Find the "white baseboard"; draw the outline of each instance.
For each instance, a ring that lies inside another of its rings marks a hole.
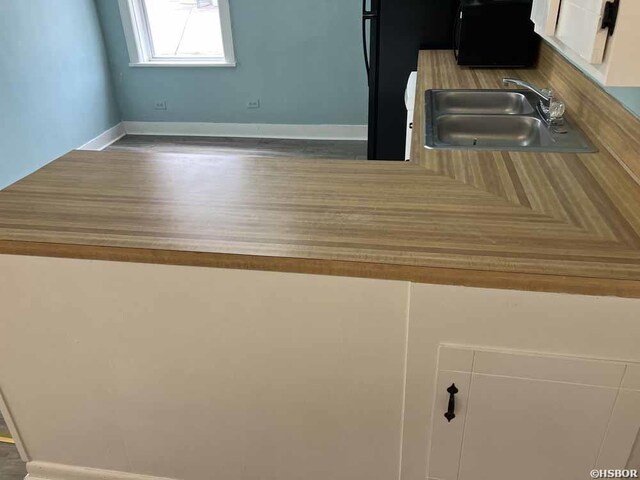
[[[101,151],[127,134],[144,135],[158,135],[229,137],[267,138],[324,140],[352,140],[367,141],[367,125],[298,125],[276,124],[234,124],[187,122],[136,122],[124,121],[104,132],[77,149]]]
[[[102,150],[126,135],[125,127],[122,122],[107,130],[85,144],[78,148],[78,150],[91,150],[98,151]]]
[[[367,140],[367,125],[298,125],[276,124],[234,124],[187,122],[140,122],[124,121],[124,128],[127,134],[146,135],[169,135],[192,136],[271,138],[292,139],[339,140]]]
[[[45,462],[29,462],[27,465],[28,476],[24,480],[174,480],[164,477],[159,477],[128,473],[109,470],[96,469],[57,464]]]

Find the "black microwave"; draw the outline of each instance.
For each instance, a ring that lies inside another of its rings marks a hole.
[[[530,19],[533,0],[461,0],[454,28],[454,52],[459,65],[474,67],[530,67],[536,63],[541,38],[534,32],[534,24]]]

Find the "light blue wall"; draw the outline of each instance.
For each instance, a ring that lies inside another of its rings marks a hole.
[[[636,116],[640,118],[640,87],[610,87],[606,89],[611,95],[617,99],[629,110],[633,112]]]
[[[5,187],[72,149],[77,148],[119,122],[119,113],[111,91],[108,66],[95,6],[92,0],[0,0],[0,188]]]
[[[134,68],[128,66],[129,60],[117,0],[96,0],[102,24],[118,99],[124,120],[235,123],[316,124],[366,124],[367,108],[367,89],[362,54],[360,26],[361,0],[230,0],[233,35],[238,66],[234,68]],[[255,98],[261,99],[261,109],[248,110],[245,102]],[[154,102],[167,100],[168,111],[154,111]]]
[[[640,87],[605,87],[605,90],[622,104],[625,108],[633,113],[640,118]],[[575,66],[589,77],[594,78],[572,59],[570,58],[563,52],[552,45],[553,48],[568,61]],[[629,61],[634,61],[633,59],[629,59]]]

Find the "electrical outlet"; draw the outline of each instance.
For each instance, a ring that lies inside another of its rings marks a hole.
[[[157,101],[156,103],[155,101],[154,108],[156,110],[167,110],[167,102],[165,101]]]
[[[259,99],[255,99],[253,100],[249,100],[247,103],[247,109],[259,109],[260,107],[260,101]]]

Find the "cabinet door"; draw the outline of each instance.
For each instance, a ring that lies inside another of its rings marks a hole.
[[[447,348],[446,361],[439,363],[438,390],[454,381],[462,383],[455,402],[463,408],[450,423],[444,417],[447,397],[437,391],[432,433],[429,477],[444,480],[538,480],[576,480],[588,478],[590,470],[604,463],[598,459],[602,456],[616,457],[606,452],[626,452],[627,458],[635,439],[640,413],[632,404],[638,395],[629,392],[624,403],[616,402],[626,365],[622,363],[571,358],[473,350],[468,388],[463,381],[464,373],[450,367],[453,348]]]
[[[560,0],[533,0],[532,7],[531,20],[533,21],[535,28],[534,27],[535,32],[541,35],[551,36],[555,34],[560,4]]]
[[[405,92],[405,102],[408,114],[407,113],[406,133],[405,156],[405,160],[410,160],[412,144],[413,124],[417,82],[417,72],[411,72],[410,74]]]
[[[561,4],[556,33],[557,38],[587,61],[594,64],[599,64],[603,62],[605,49],[608,37],[608,29],[601,28],[605,5],[607,0],[563,0]]]
[[[410,160],[411,154],[413,134],[413,127],[414,109],[408,110],[407,119],[406,135],[405,156],[405,160]]]

